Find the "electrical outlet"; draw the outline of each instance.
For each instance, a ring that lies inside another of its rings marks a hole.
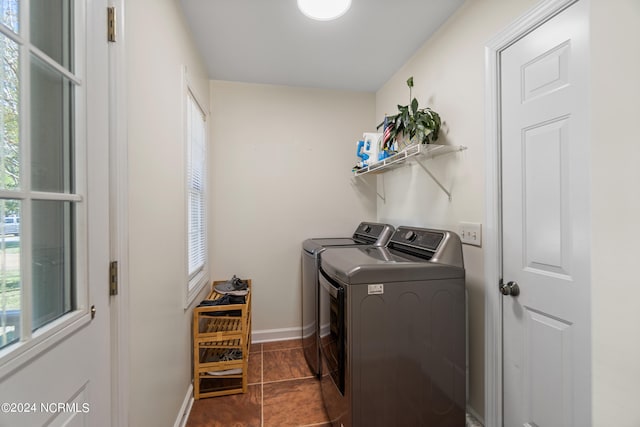
[[[476,246],[481,247],[482,245],[482,238],[481,223],[476,223],[460,222],[460,235],[462,243]]]

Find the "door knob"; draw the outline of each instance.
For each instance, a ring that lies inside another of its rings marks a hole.
[[[501,282],[499,286],[499,289],[502,294],[506,296],[510,296],[509,295],[514,297],[519,295],[520,291],[519,287],[517,283],[518,282],[511,281],[506,284],[505,284]]]

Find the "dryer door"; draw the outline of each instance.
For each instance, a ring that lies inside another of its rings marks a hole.
[[[321,270],[319,275],[320,291],[320,349],[322,368],[322,373],[320,385],[325,408],[332,425],[341,425],[350,426],[349,406],[346,387],[348,383],[346,371],[346,304],[346,289],[327,277]]]
[[[345,299],[345,295],[344,288],[322,274],[319,274],[320,292],[322,296],[320,299],[320,305],[321,319],[328,319],[328,322],[321,323],[320,328],[320,341],[321,355],[328,372],[339,391],[343,396],[345,391]]]

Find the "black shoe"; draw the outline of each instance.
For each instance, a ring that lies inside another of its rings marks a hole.
[[[233,304],[243,304],[246,302],[244,296],[240,296],[230,295],[226,294],[228,295],[224,295],[220,298],[212,300],[204,300],[197,306],[200,307],[217,306],[221,306]],[[212,316],[241,316],[241,310],[229,310],[225,311],[208,312],[202,314]]]
[[[239,304],[244,304],[246,301],[244,296],[238,296],[229,294],[225,294],[221,298],[210,300],[206,300],[206,299],[201,302],[199,306],[216,306],[220,305]]]

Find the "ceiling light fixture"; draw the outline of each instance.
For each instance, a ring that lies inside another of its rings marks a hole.
[[[323,21],[337,19],[346,13],[349,9],[351,5],[351,0],[297,0],[297,4],[302,13],[311,19]]]

